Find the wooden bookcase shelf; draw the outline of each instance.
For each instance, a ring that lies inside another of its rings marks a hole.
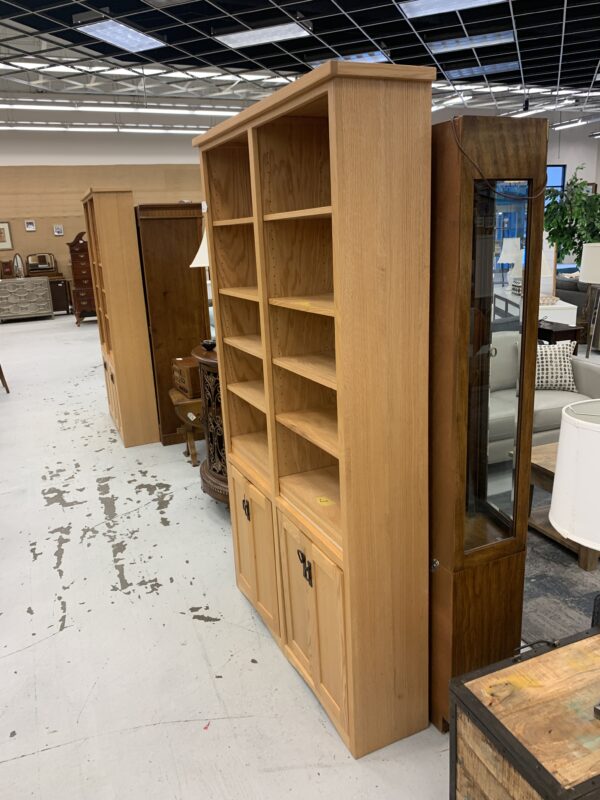
[[[269,299],[269,304],[290,309],[303,311],[307,313],[320,314],[326,316],[334,316],[334,304],[333,293],[320,295],[291,297],[273,297]]]
[[[219,290],[221,295],[236,297],[242,299],[258,302],[259,299],[257,286],[242,286],[236,287],[223,288]]]
[[[280,478],[280,491],[282,496],[296,506],[311,519],[317,521],[327,535],[331,537],[335,543],[342,546],[339,471],[337,465],[294,474]]]
[[[230,346],[247,353],[257,358],[263,358],[262,346],[260,334],[249,334],[249,335],[225,337],[223,340],[224,343]]]
[[[431,68],[330,63],[198,138],[208,206],[208,229],[230,490],[237,584],[318,698],[353,754],[360,756],[428,726],[428,359],[429,261]],[[371,345],[362,353],[360,345],[368,333]]]
[[[273,364],[296,374],[302,376],[332,389],[337,389],[337,383],[335,355],[326,353],[312,353],[307,355],[278,357],[273,358]]]
[[[293,411],[277,414],[276,420],[292,431],[302,436],[334,457],[339,458],[337,415],[335,408],[325,408],[323,409],[309,409]]]
[[[263,220],[267,222],[291,220],[314,219],[322,219],[331,218],[332,212],[331,206],[323,206],[325,207],[302,209],[292,211],[272,213],[263,215]]]
[[[227,384],[228,390],[259,410],[266,414],[266,409],[264,385],[263,380],[245,381]]]
[[[267,436],[266,431],[259,431],[246,434],[240,434],[232,437],[230,447],[231,455],[235,457],[239,462],[246,463],[250,466],[253,471],[263,476],[263,480],[268,480],[270,476],[267,466],[269,462],[269,454]]]
[[[233,219],[219,220],[214,222],[214,227],[229,227],[243,225],[253,225],[253,217],[242,217]]]

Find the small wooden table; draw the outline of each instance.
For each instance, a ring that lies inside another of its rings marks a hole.
[[[199,399],[191,399],[175,388],[170,388],[169,395],[176,415],[183,425],[176,431],[186,436],[186,448],[185,455],[190,457],[192,466],[196,467],[198,464],[197,453],[195,445],[195,440],[204,438],[202,407],[202,401]]]
[[[484,800],[506,798],[526,800],[595,800],[600,796],[600,720],[596,718],[594,709],[600,698],[600,633],[597,628],[588,632],[483,669],[452,681],[451,687],[450,796],[453,800]]]
[[[549,515],[550,504],[531,509],[529,521],[529,527],[555,541],[574,552],[578,554],[579,566],[586,571],[595,571],[598,565],[599,552],[580,545],[563,537],[554,529],[549,520]],[[551,494],[553,489],[558,443],[551,443],[533,447],[531,462],[531,481],[533,485]]]

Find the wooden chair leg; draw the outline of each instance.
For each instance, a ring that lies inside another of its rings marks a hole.
[[[6,381],[1,365],[0,366],[0,381],[2,385],[6,391],[6,393],[10,393],[10,390]]]
[[[198,465],[198,461],[193,428],[187,430],[187,446],[191,460],[192,466],[197,467]]]

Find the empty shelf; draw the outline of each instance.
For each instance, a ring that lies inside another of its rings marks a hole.
[[[298,296],[276,297],[268,299],[271,305],[317,314],[328,316],[334,316],[334,310],[333,293],[327,294],[307,296]]]
[[[269,461],[268,444],[266,430],[252,433],[243,434],[232,437],[231,442],[231,455],[245,462],[255,471],[265,478],[268,478],[268,467]]]
[[[300,210],[272,213],[265,214],[263,218],[266,221],[292,220],[299,219],[324,218],[331,217],[332,210],[332,206],[325,206]]]
[[[332,466],[286,476],[280,478],[280,493],[282,497],[295,505],[327,532],[336,543],[341,544],[340,525],[340,498],[338,466]]]
[[[220,220],[213,220],[212,225],[214,226],[212,227],[241,225],[251,224],[255,221],[253,217],[242,217],[244,218],[239,218]]]
[[[337,422],[337,414],[335,408],[329,409],[318,409],[294,411],[277,414],[276,418],[278,422],[297,434],[298,434],[335,457],[339,457]]]
[[[261,359],[263,358],[261,338],[259,334],[249,334],[249,335],[225,337],[222,341],[226,344]]]
[[[253,301],[258,302],[258,290],[256,286],[249,286],[247,287],[233,287],[221,289],[219,290],[219,294]]]
[[[281,356],[273,358],[273,364],[276,365],[335,390],[337,387],[336,376],[335,357],[330,354],[311,354],[299,356]]]
[[[256,380],[254,381],[248,381],[231,383],[227,385],[227,389],[231,392],[244,400],[248,403],[264,413],[266,413],[265,394],[263,380]]]

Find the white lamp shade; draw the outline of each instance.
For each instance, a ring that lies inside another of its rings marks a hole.
[[[189,268],[209,268],[209,260],[206,230],[202,237],[199,248]]]
[[[549,519],[553,527],[564,537],[591,549],[600,550],[600,495],[598,491],[598,465],[600,461],[600,400],[588,400],[573,403],[563,408],[555,475]]]
[[[585,243],[583,248],[579,279],[581,283],[600,284],[600,243]]]
[[[498,263],[513,263],[511,264],[521,263],[522,259],[522,251],[520,245],[520,238],[506,238],[503,239],[501,252],[498,258]]]

